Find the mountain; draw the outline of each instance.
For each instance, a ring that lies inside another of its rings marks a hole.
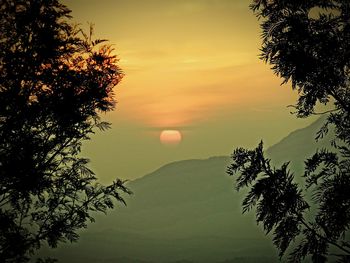
[[[120,262],[124,263],[133,262],[145,263],[160,262],[278,262],[277,254],[271,243],[271,238],[264,235],[260,227],[256,225],[252,212],[242,216],[240,204],[243,194],[234,191],[234,179],[226,174],[226,168],[230,162],[230,157],[223,156],[200,160],[196,159],[180,161],[168,164],[149,174],[128,184],[134,195],[127,198],[127,207],[119,207],[111,212],[108,216],[96,216],[97,223],[89,225],[88,230],[81,233],[81,238],[78,243],[65,245],[53,251],[42,252],[58,258],[63,262]],[[293,132],[274,146],[270,147],[266,152],[275,164],[279,165],[284,161],[291,160],[291,167],[301,172],[303,160],[314,152],[317,147],[327,147],[329,140],[324,140],[318,144],[314,143],[315,134],[322,125],[323,119],[319,120],[307,127]]]
[[[317,133],[325,122],[325,116],[323,116],[310,125],[304,128],[294,131],[284,138],[281,141],[267,149],[266,153],[273,161],[274,165],[280,165],[284,162],[291,160],[291,165],[293,166],[303,164],[304,159],[310,156],[314,153],[316,149],[325,148],[331,148],[330,141],[333,136],[333,132],[331,128],[329,132],[323,139],[321,139],[318,141],[315,140]]]
[[[332,138],[334,138],[334,132],[332,127],[329,127],[329,132],[322,138],[316,141],[317,133],[320,129],[326,120],[326,116],[322,116],[314,122],[308,126],[304,128],[293,131],[288,136],[284,138],[279,142],[272,146],[266,150],[266,156],[271,159],[271,163],[276,166],[281,166],[285,162],[289,162],[289,169],[292,171],[297,182],[304,182],[303,178],[304,168],[304,163],[305,159],[310,157],[319,149],[325,148],[332,149],[331,142]]]

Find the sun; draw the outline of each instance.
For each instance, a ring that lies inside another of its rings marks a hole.
[[[169,145],[176,145],[180,143],[182,139],[182,135],[181,135],[180,131],[176,130],[163,130],[160,134],[160,140],[162,144]]]

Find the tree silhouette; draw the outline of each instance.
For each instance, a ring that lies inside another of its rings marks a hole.
[[[251,8],[261,20],[262,36],[263,41],[261,58],[272,65],[273,72],[283,79],[283,83],[291,82],[292,88],[298,90],[299,98],[295,106],[297,117],[305,117],[318,113],[314,111],[317,103],[327,104],[332,107],[324,125],[317,134],[316,139],[321,139],[328,131],[330,124],[336,130],[332,144],[334,148],[333,152],[326,149],[319,150],[311,157],[305,161],[305,187],[293,181],[294,175],[288,171],[288,161],[279,168],[271,167],[270,160],[265,157],[262,142],[255,150],[237,149],[232,154],[232,163],[228,168],[228,174],[237,176],[237,189],[250,188],[243,202],[243,213],[255,207],[257,222],[261,223],[266,233],[272,232],[274,245],[278,248],[281,258],[289,247],[289,262],[300,262],[310,255],[313,262],[326,262],[329,257],[334,257],[341,262],[350,262],[350,244],[349,240],[350,210],[350,76],[350,1],[346,0],[297,0],[293,1],[275,0],[256,0],[251,4]],[[313,193],[310,201],[305,198],[309,192]]]
[[[70,10],[56,0],[2,0],[0,4],[0,182],[0,262],[27,262],[45,241],[51,247],[56,247],[59,242],[78,240],[77,230],[86,227],[88,221],[94,221],[93,212],[106,212],[108,208],[113,208],[113,199],[124,203],[120,193],[130,193],[121,180],[116,180],[110,185],[104,186],[97,183],[94,174],[87,166],[88,160],[79,156],[82,144],[97,129],[104,130],[109,128],[109,124],[100,120],[99,113],[108,112],[114,108],[113,87],[118,84],[123,76],[110,46],[103,44],[104,40],[92,41],[91,35],[86,35],[79,27],[69,24]]]

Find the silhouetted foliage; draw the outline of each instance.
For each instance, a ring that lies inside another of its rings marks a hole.
[[[88,221],[94,222],[93,211],[106,213],[108,208],[113,208],[113,199],[123,202],[120,192],[130,193],[121,180],[117,180],[110,185],[104,186],[97,183],[94,174],[87,166],[89,160],[79,157],[82,144],[97,129],[103,130],[108,128],[109,124],[100,120],[99,113],[108,112],[114,108],[113,87],[118,84],[123,75],[117,64],[117,59],[108,45],[103,45],[104,40],[91,41],[91,29],[88,36],[79,27],[69,24],[70,10],[56,0],[1,0],[0,5],[0,165],[0,262],[26,262],[46,241],[50,247],[56,247],[59,242],[78,240],[77,230],[86,227]],[[54,262],[50,258],[46,262]]]
[[[306,117],[315,113],[316,103],[332,104],[332,108],[323,127],[319,131],[315,139],[321,139],[327,132],[330,125],[335,129],[335,136],[333,140],[334,152],[326,149],[319,150],[311,157],[305,161],[305,187],[293,181],[294,177],[288,170],[288,161],[278,169],[271,167],[270,160],[265,157],[262,142],[255,150],[237,149],[232,154],[233,163],[228,167],[228,173],[232,175],[237,174],[237,190],[248,187],[249,191],[243,202],[243,213],[256,207],[256,220],[263,225],[266,234],[272,231],[274,244],[278,249],[281,258],[293,242],[294,246],[290,248],[289,262],[300,262],[308,256],[315,262],[326,262],[331,255],[341,262],[350,262],[350,244],[349,240],[350,214],[350,89],[350,1],[346,0],[331,1],[327,0],[299,0],[295,1],[273,0],[257,0],[252,3],[251,8],[261,20],[262,36],[263,41],[261,58],[266,62],[271,64],[274,72],[283,79],[283,83],[291,82],[292,88],[298,90],[299,98],[295,106],[297,117]],[[312,200],[304,199],[308,192],[312,193]]]

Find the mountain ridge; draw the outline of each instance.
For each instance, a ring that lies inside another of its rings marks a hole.
[[[306,141],[314,146],[328,147],[332,147],[331,146],[329,138],[329,134],[324,137],[326,138],[320,139],[318,143],[315,141],[317,133],[323,124],[326,119],[326,116],[322,116],[313,122],[309,125],[305,127],[297,129],[291,132],[276,143],[265,149],[265,153],[270,157],[274,159],[283,159],[278,157],[279,154],[275,154],[276,149],[281,148],[281,144],[285,148],[285,144],[289,144],[289,141],[294,137],[303,138],[302,141],[303,143],[298,143],[298,147],[302,144],[303,151],[308,144],[304,144],[305,140]],[[135,179],[129,181],[130,183],[138,181],[144,178],[154,174],[167,168],[181,163],[193,161],[205,161],[213,159],[230,159],[230,155],[217,155],[204,158],[198,158],[178,160],[165,164],[151,172],[145,175]],[[298,154],[299,158],[297,159],[303,159],[302,155]],[[288,157],[284,160],[288,161]],[[277,165],[281,165],[279,161]],[[312,150],[316,150],[313,147]],[[332,133],[332,131],[329,132]]]

